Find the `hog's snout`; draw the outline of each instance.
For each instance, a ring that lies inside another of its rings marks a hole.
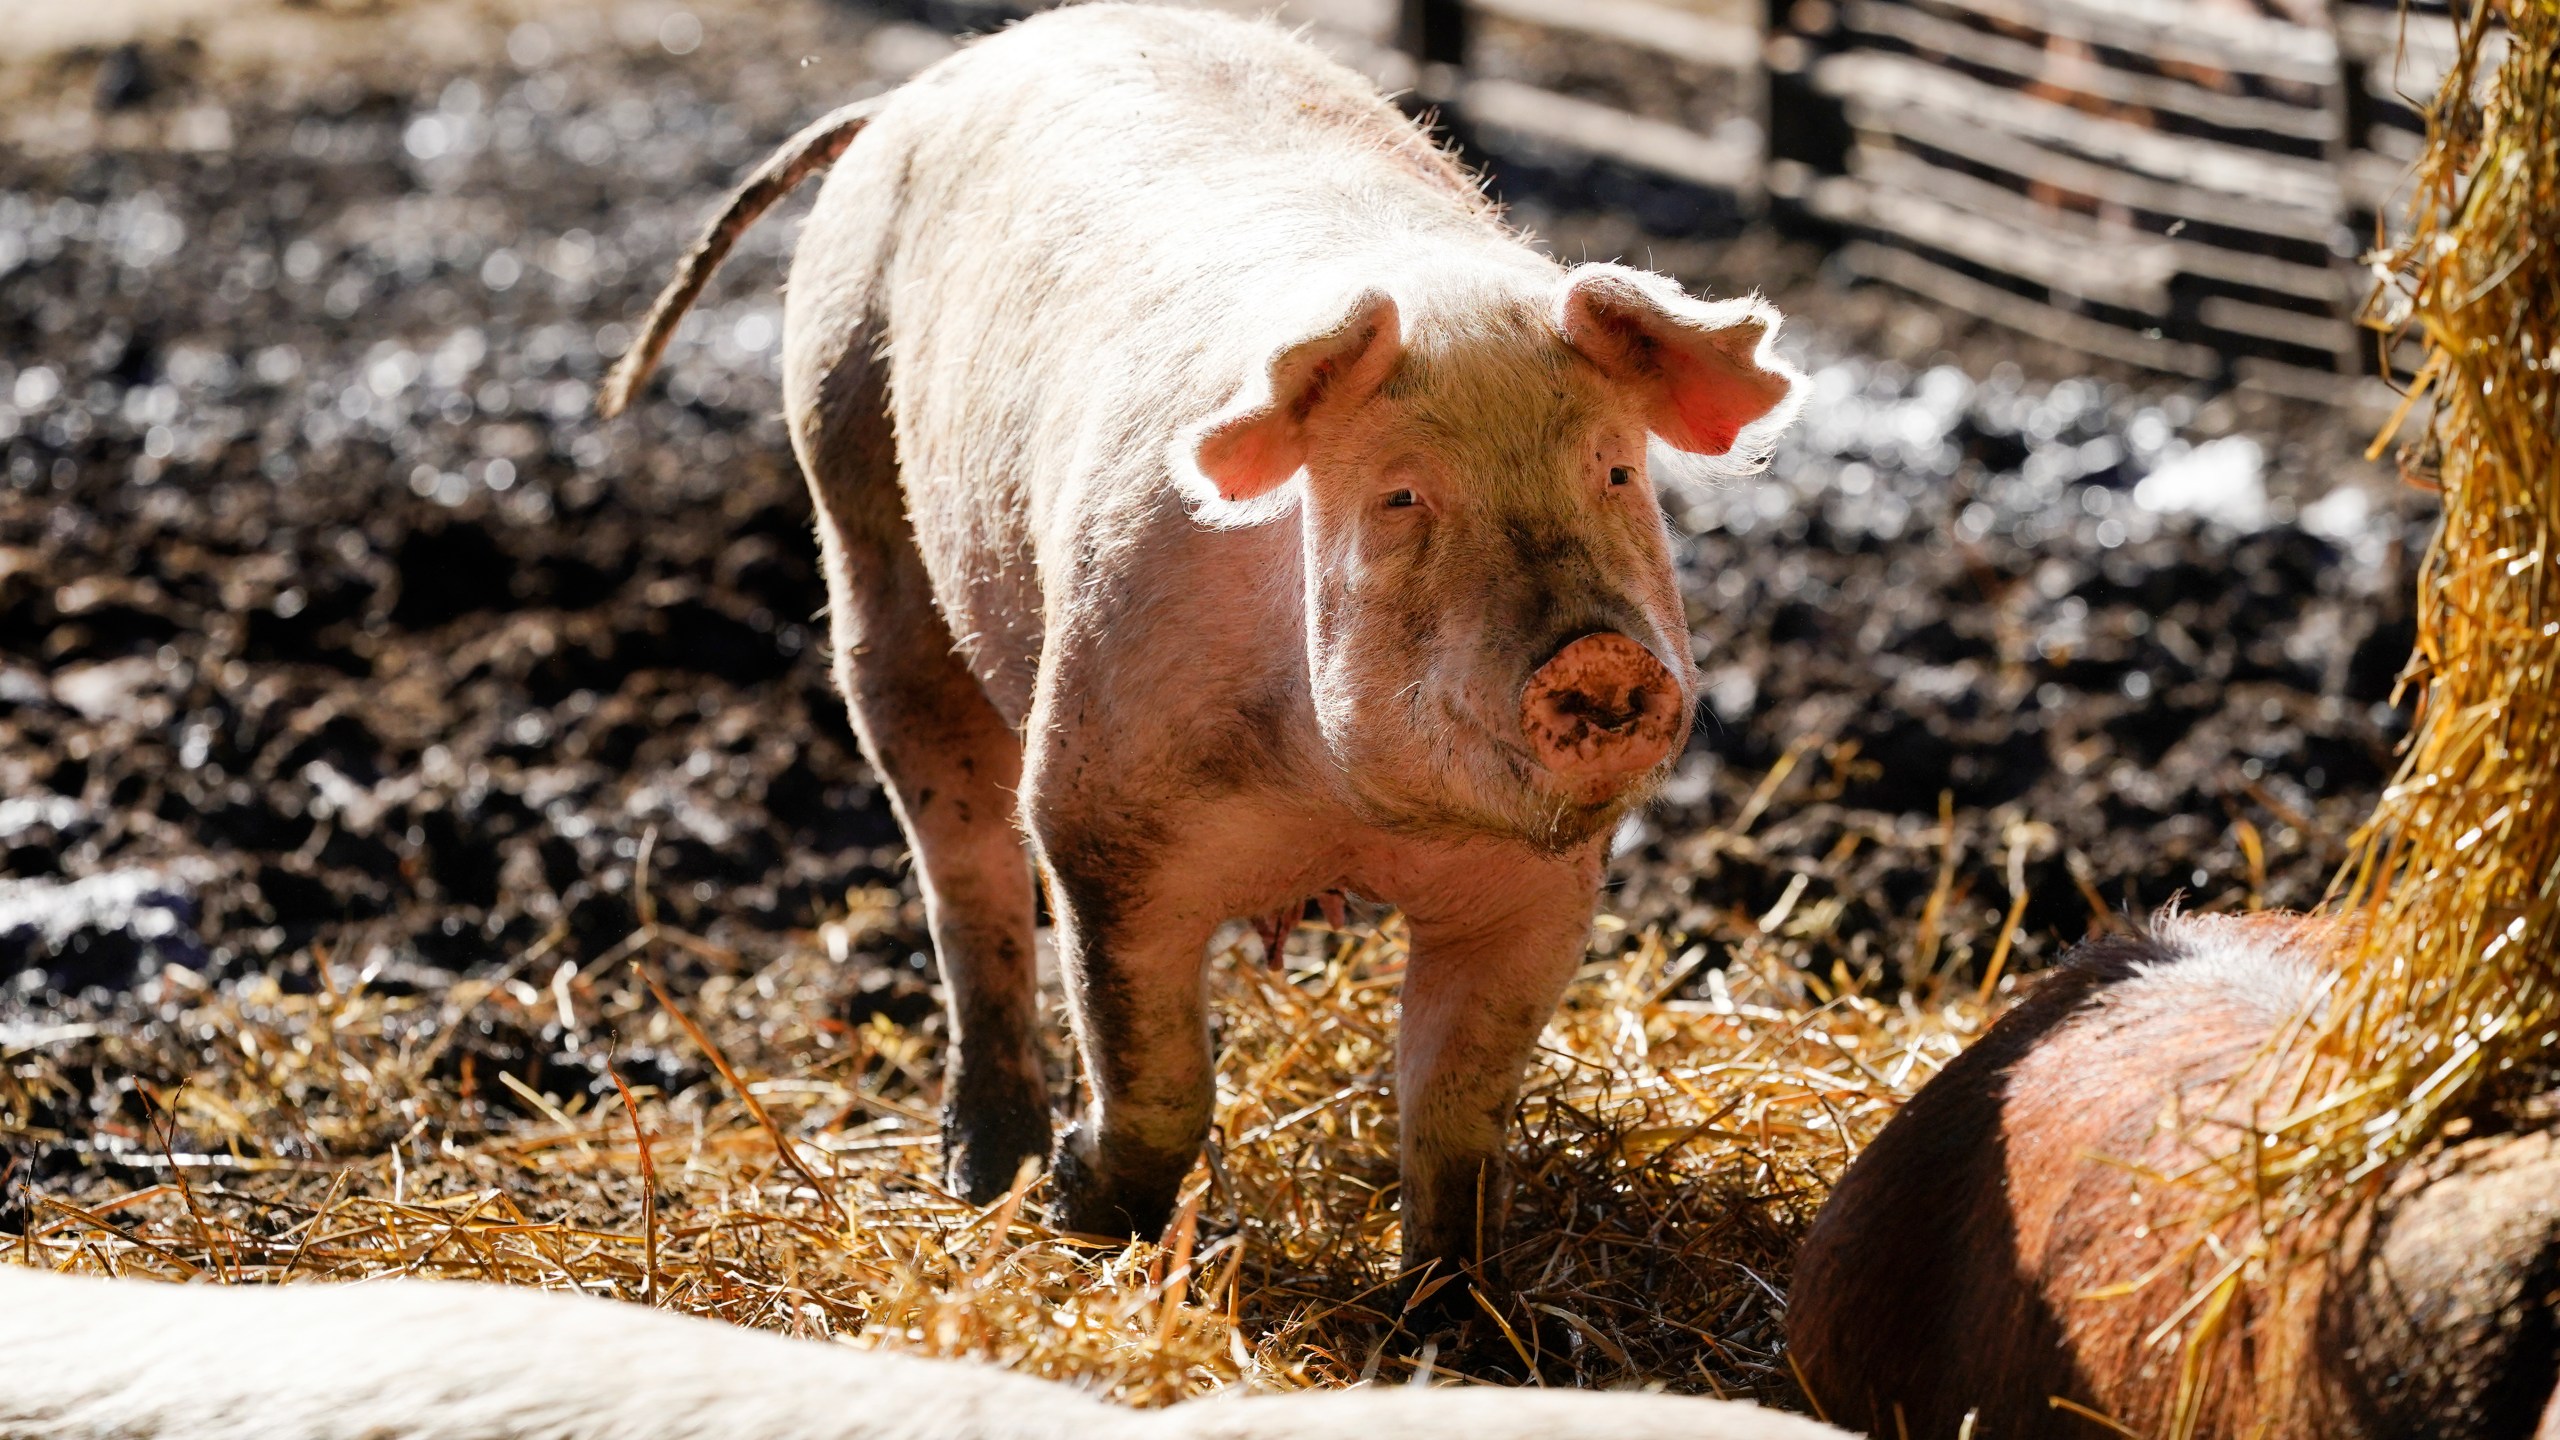
[[[1606,631],[1585,635],[1566,644],[1530,677],[1522,697],[1522,730],[1533,755],[1550,772],[1588,787],[1599,787],[1658,765],[1680,740],[1686,705],[1673,674],[1643,646],[1624,634]]]

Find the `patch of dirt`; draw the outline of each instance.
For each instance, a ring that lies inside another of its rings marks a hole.
[[[863,12],[802,6],[495,10],[473,45],[293,74],[198,41],[73,51],[10,72],[57,98],[0,162],[0,718],[0,963],[21,997],[117,984],[160,962],[303,973],[313,949],[419,982],[497,967],[547,941],[565,961],[591,962],[633,929],[640,858],[665,916],[752,960],[798,942],[854,888],[910,892],[899,836],[825,678],[810,516],[776,416],[777,285],[794,226],[779,216],[751,235],[633,416],[607,427],[587,416],[593,386],[677,251],[729,183],[809,114],[929,61],[945,41]],[[1662,806],[1625,833],[1611,934],[1659,924],[1712,947],[1783,929],[1839,963],[1819,984],[1979,976],[2016,908],[2011,970],[2158,904],[2309,903],[2389,769],[2420,507],[2358,471],[2354,504],[2317,506],[2363,437],[2341,420],[2097,369],[1873,290],[1843,290],[1799,244],[1664,241],[1609,218],[1544,211],[1529,194],[1521,212],[1566,255],[1628,254],[1720,291],[1770,290],[1820,381],[1805,422],[1764,475],[1684,488],[1674,497],[1710,709]],[[2254,445],[2266,503],[2230,526],[2137,498],[2145,476],[2242,459]],[[928,962],[911,900],[862,953],[916,971]]]

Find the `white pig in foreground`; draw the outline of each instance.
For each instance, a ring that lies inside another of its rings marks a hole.
[[[782,1337],[602,1300],[483,1285],[416,1281],[275,1287],[180,1285],[58,1276],[0,1262],[0,1440],[1228,1440],[1776,1440],[1840,1440],[1844,1431],[1741,1403],[1649,1395],[1470,1389],[1378,1389],[1197,1402],[1145,1413],[1106,1403],[1069,1387],[967,1362],[923,1359]]]
[[[1564,269],[1510,233],[1467,175],[1365,81],[1272,26],[1171,9],[1096,4],[1052,11],[969,47],[895,92],[820,120],[765,163],[687,259],[602,398],[618,412],[739,232],[802,177],[832,163],[788,277],[783,384],[791,433],[818,510],[839,683],[911,841],[951,1005],[944,1155],[954,1189],[985,1202],[1050,1149],[1050,1103],[1035,1037],[1033,852],[1047,876],[1070,1012],[1092,1098],[1051,1159],[1060,1223],[1087,1232],[1157,1233],[1210,1125],[1213,1089],[1202,970],[1214,928],[1342,891],[1400,906],[1411,928],[1398,1070],[1405,1263],[1477,1260],[1502,1224],[1504,1132],[1526,1057],[1584,951],[1610,832],[1674,761],[1690,728],[1696,681],[1667,529],[1646,464],[1648,434],[1692,454],[1754,453],[1783,421],[1799,377],[1768,351],[1778,315],[1756,299],[1698,302],[1665,278],[1606,263]]]

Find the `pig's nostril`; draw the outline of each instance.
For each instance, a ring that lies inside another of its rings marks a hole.
[[[1545,768],[1576,779],[1598,781],[1648,769],[1667,756],[1677,739],[1684,708],[1672,674],[1639,644],[1623,634],[1604,632],[1582,637],[1564,646],[1533,675],[1522,693],[1522,731],[1531,750]]]
[[[1641,687],[1618,692],[1575,689],[1559,693],[1554,700],[1555,709],[1563,716],[1586,721],[1604,730],[1623,731],[1635,725],[1645,714],[1648,692]]]

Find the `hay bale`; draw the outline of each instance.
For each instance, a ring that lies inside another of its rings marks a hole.
[[[2426,414],[2422,437],[2401,454],[2407,477],[2443,493],[2443,527],[2420,578],[2417,651],[2405,682],[2419,688],[2419,719],[2400,770],[2362,831],[2337,885],[2338,912],[2363,932],[2354,954],[2296,1039],[2276,1049],[2258,1121],[2191,1180],[2208,1189],[2202,1223],[2254,1230],[2258,1249],[2190,1304],[2180,1333],[2188,1373],[2283,1387],[2299,1380],[2277,1316],[2295,1268],[2323,1263],[2284,1242],[2376,1201],[2412,1160],[2553,1086],[2560,1027],[2560,144],[2560,0],[2480,0],[2460,20],[2460,53],[2429,113],[2429,143],[2417,167],[2408,237],[2375,261],[2381,284],[2366,314],[2387,355],[2405,338],[2422,342],[2425,358],[2376,454],[2411,413]],[[2169,1435],[2192,1434],[2198,1407],[2184,1403],[2162,1421]],[[2247,1345],[2254,1326],[2273,1343]]]
[[[2442,489],[2444,523],[2421,577],[2412,681],[2423,688],[2419,720],[2403,765],[2361,835],[2345,877],[2343,908],[2365,926],[2364,943],[2312,1047],[2316,1062],[2297,1123],[2275,1135],[2289,1162],[2271,1168],[2278,1192],[2309,1201],[2384,1173],[2477,1105],[2549,1076],[2560,1023],[2560,144],[2560,2],[2497,0],[2479,5],[2461,28],[2461,54],[2431,112],[2428,148],[2418,167],[2410,237],[2381,262],[2387,282],[2374,303],[2377,327],[2416,334],[2427,350],[2408,397],[2434,404],[2425,442],[2403,457],[2410,478]]]

